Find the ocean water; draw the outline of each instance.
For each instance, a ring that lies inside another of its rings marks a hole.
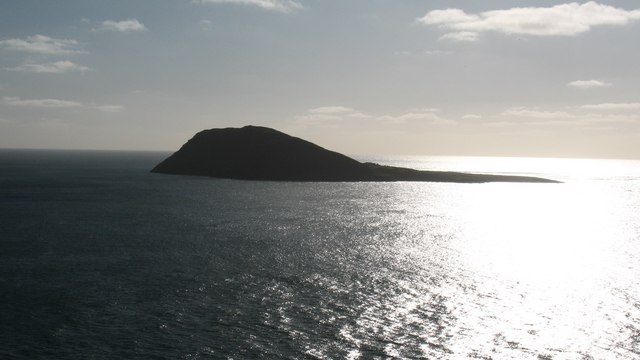
[[[370,359],[375,358],[482,359],[640,359],[640,162],[603,160],[417,157],[409,158],[365,158],[361,159],[414,168],[536,175],[565,181],[561,184],[330,183],[253,182],[148,173],[167,153],[28,151],[1,150],[0,155],[0,359]]]

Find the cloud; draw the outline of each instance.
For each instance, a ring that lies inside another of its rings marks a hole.
[[[468,120],[475,120],[482,119],[482,116],[477,114],[466,114],[462,116],[461,119]]]
[[[424,16],[416,20],[419,24],[430,26],[436,26],[453,32],[442,36],[441,40],[466,41],[474,41],[481,32],[495,32],[513,35],[550,36],[573,36],[590,31],[595,26],[621,26],[640,19],[640,9],[626,10],[592,1],[581,4],[574,2],[548,7],[525,7],[488,11],[475,14],[468,14],[462,10],[454,8],[430,11]]]
[[[410,122],[415,121],[437,125],[449,125],[457,123],[452,120],[446,119],[432,112],[408,112],[398,115],[388,115],[378,116],[377,119],[388,122],[398,124],[402,124]]]
[[[297,121],[323,126],[336,126],[341,122],[359,120],[376,121],[380,123],[395,124],[402,124],[414,122],[437,125],[447,125],[454,124],[455,121],[447,119],[435,114],[440,109],[433,108],[411,109],[404,113],[397,115],[375,115],[361,112],[349,107],[339,106],[325,106],[316,108],[309,109],[306,114],[296,117]]]
[[[445,50],[427,50],[423,51],[424,56],[425,55],[446,55],[451,54],[451,51]]]
[[[234,4],[256,6],[266,10],[268,10],[286,13],[290,13],[302,9],[303,7],[299,2],[291,0],[193,0],[192,3],[207,4],[221,4],[223,3]]]
[[[597,110],[636,110],[640,109],[640,103],[602,103],[600,104],[593,104],[585,105],[581,106],[582,109]]]
[[[135,19],[127,19],[129,20],[117,21],[108,20],[102,22],[98,28],[93,29],[93,31],[101,31],[108,32],[106,31],[119,32],[147,31],[147,28],[142,23]]]
[[[76,64],[70,61],[55,61],[57,62],[43,63],[39,64],[29,63],[25,63],[16,67],[10,68],[6,70],[23,72],[44,73],[64,73],[72,71],[81,71],[81,72],[90,70],[90,68]]]
[[[609,87],[613,85],[610,83],[605,82],[597,80],[577,80],[568,83],[567,86],[582,89],[588,89],[600,87]]]
[[[603,124],[613,124],[636,123],[640,122],[640,115],[636,114],[596,113],[584,113],[579,110],[571,112],[559,111],[542,110],[535,108],[515,107],[506,110],[500,114],[509,118],[508,119],[484,123],[483,126],[496,127],[523,126],[532,126],[536,127],[545,126],[568,126],[579,127],[583,129],[594,129],[597,127],[601,128]],[[617,110],[632,108],[631,106],[627,108],[621,107],[607,107],[608,109]],[[640,108],[640,104],[635,104],[636,108]],[[516,121],[513,117],[520,117]],[[583,106],[582,109],[589,109]]]
[[[559,111],[548,111],[535,109],[531,109],[523,107],[514,107],[506,110],[502,112],[502,115],[507,116],[525,117],[543,119],[567,119],[574,118],[575,115],[567,112]]]
[[[457,42],[473,42],[478,40],[478,33],[474,32],[462,31],[464,32],[455,32],[446,34],[440,37],[439,40],[445,40]]]
[[[12,106],[25,107],[48,108],[80,108],[84,105],[78,102],[54,99],[36,99],[30,100],[22,99],[18,97],[4,97],[3,100],[5,104]]]
[[[3,101],[6,105],[19,107],[42,108],[74,109],[91,109],[103,112],[119,112],[124,110],[124,106],[114,105],[100,105],[93,103],[85,104],[80,102],[55,99],[24,99],[17,97],[3,97]]]
[[[355,111],[351,108],[340,106],[324,106],[326,107],[321,107],[315,108],[308,110],[309,113],[316,114],[342,114],[354,112]]]
[[[371,116],[357,111],[351,108],[342,106],[323,106],[325,107],[320,107],[309,109],[306,114],[302,115],[296,117],[296,121],[311,124],[318,126],[332,127],[337,126],[338,123],[342,121],[351,121],[371,118]]]
[[[610,124],[633,123],[638,122],[639,116],[632,115],[610,114],[575,114],[572,118],[566,119],[544,119],[521,122],[522,125],[535,126],[570,126],[593,127],[599,124]]]
[[[36,35],[21,39],[9,39],[0,41],[0,47],[8,50],[19,51],[42,54],[63,55],[78,54],[83,52],[77,49],[78,43],[76,40],[68,39],[57,39],[41,35]]]

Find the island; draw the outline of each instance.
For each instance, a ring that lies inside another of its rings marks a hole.
[[[233,179],[275,181],[322,182],[380,182],[403,181],[471,183],[505,182],[554,183],[558,181],[536,177],[435,171],[426,171],[361,162],[339,153],[325,149],[315,144],[270,128],[250,125],[240,128],[225,128],[204,130],[198,133],[177,151],[150,170],[155,173],[204,176]]]

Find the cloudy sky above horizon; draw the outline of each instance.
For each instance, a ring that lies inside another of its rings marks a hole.
[[[124,1],[72,0],[62,2],[22,1],[0,3],[0,148],[175,150],[200,129],[254,124],[272,127],[350,155],[472,155],[640,158],[640,20],[640,4],[636,1],[445,1],[391,0],[156,0]]]

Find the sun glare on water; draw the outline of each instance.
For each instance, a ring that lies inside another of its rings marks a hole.
[[[548,354],[553,354],[553,349],[564,349],[561,358],[580,358],[585,348],[591,356],[607,354],[598,344],[617,341],[626,336],[620,333],[620,324],[628,322],[623,312],[618,311],[626,306],[621,295],[633,290],[628,287],[635,280],[623,278],[629,271],[620,267],[630,263],[628,250],[635,234],[630,224],[634,216],[624,204],[629,201],[627,192],[618,185],[584,180],[599,171],[589,161],[564,162],[550,161],[551,173],[563,173],[571,180],[562,184],[480,184],[476,190],[452,194],[452,217],[459,220],[455,247],[460,254],[460,265],[470,272],[486,297],[477,301],[478,308],[467,309],[461,305],[461,318],[468,319],[470,327],[483,322],[492,331],[499,328],[512,349],[548,349]],[[576,172],[569,174],[567,165],[571,165]],[[617,169],[614,164],[608,169]]]
[[[633,259],[639,250],[637,242],[637,181],[627,181],[637,177],[638,163],[597,160],[494,159],[482,158],[479,166],[476,159],[461,159],[457,166],[479,171],[474,166],[498,173],[523,174],[522,168],[532,169],[528,174],[562,180],[560,184],[493,183],[485,184],[406,184],[398,188],[405,191],[396,201],[413,204],[404,226],[410,233],[399,261],[409,258],[424,269],[426,278],[438,278],[437,295],[431,294],[430,300],[420,300],[420,296],[396,299],[395,308],[407,310],[444,306],[448,314],[446,340],[434,339],[434,343],[447,343],[454,353],[445,358],[491,357],[501,359],[543,358],[564,359],[607,358],[631,358],[638,345],[637,312],[631,299],[638,298],[637,285],[638,267]],[[422,292],[414,282],[404,286],[418,294]],[[432,350],[425,350],[424,356],[441,356]],[[429,166],[441,160],[435,158]]]
[[[565,284],[601,276],[613,259],[610,254],[612,243],[606,240],[618,238],[624,229],[618,227],[611,213],[611,195],[590,186],[569,186],[561,184],[549,186],[533,185],[500,185],[487,185],[484,191],[474,193],[473,197],[466,199],[460,215],[465,221],[464,237],[468,239],[471,262],[503,275],[529,282]]]

